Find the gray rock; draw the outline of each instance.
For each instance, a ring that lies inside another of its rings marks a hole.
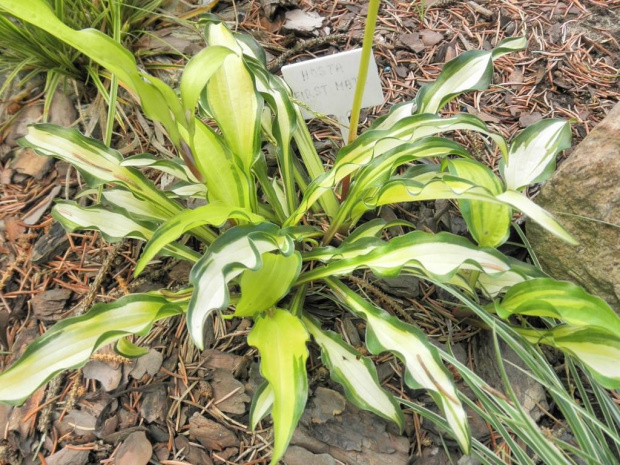
[[[327,454],[315,454],[299,446],[290,446],[287,450],[284,456],[283,461],[288,465],[335,465],[336,463],[334,458]]]
[[[397,433],[397,428],[372,413],[360,410],[348,403],[337,392],[324,388],[319,388],[309,402],[291,441],[291,447],[297,446],[317,455],[327,454],[340,462],[362,465],[401,465],[407,463],[409,448],[409,440]],[[311,460],[306,463],[320,463]]]
[[[454,464],[457,456],[454,452],[446,453],[446,450],[441,445],[436,445],[429,447],[422,448],[422,455],[414,459],[412,463],[414,465],[450,465]]]
[[[502,340],[498,340],[499,349],[501,354],[507,376],[518,400],[528,414],[536,421],[544,414],[540,407],[546,410],[549,408],[546,398],[545,388],[523,372],[529,370],[519,356]],[[480,332],[475,340],[474,353],[475,372],[496,390],[505,393],[504,385],[497,361],[493,335],[490,331]]]
[[[581,243],[577,246],[571,246],[558,240],[531,221],[527,226],[527,235],[545,271],[555,278],[573,281],[606,301],[620,314],[620,185],[619,181],[620,164],[620,103],[608,115],[573,152],[543,188],[535,202],[557,216],[570,233]]]
[[[477,458],[470,455],[464,455],[457,461],[457,465],[481,465],[481,462]]]

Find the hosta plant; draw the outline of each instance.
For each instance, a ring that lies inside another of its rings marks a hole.
[[[557,153],[570,145],[570,125],[562,120],[542,120],[508,142],[473,115],[440,116],[443,106],[465,91],[484,90],[491,84],[494,59],[526,47],[524,38],[507,38],[491,51],[470,51],[447,63],[437,80],[423,87],[412,102],[396,106],[353,142],[340,149],[332,168],[325,170],[300,111],[283,80],[267,72],[263,50],[248,36],[233,33],[214,17],[204,20],[207,47],[188,62],[177,90],[139,69],[133,56],[108,37],[94,30],[74,31],[59,21],[42,0],[0,0],[0,6],[14,15],[44,29],[111,71],[140,104],[145,115],[162,125],[180,157],[170,160],[146,153],[124,158],[117,151],[76,131],[43,124],[31,126],[21,144],[74,165],[91,188],[103,189],[100,203],[86,207],[67,201],[57,202],[52,215],[70,231],[92,229],[111,242],[132,238],[146,242],[134,274],[138,275],[158,256],[166,255],[193,263],[189,284],[178,292],[162,291],[125,296],[113,303],[95,305],[87,314],[60,322],[31,344],[22,357],[0,375],[0,401],[17,404],[61,371],[82,366],[97,349],[116,340],[119,353],[132,356],[137,349],[124,336],[147,333],[156,321],[182,314],[194,345],[203,349],[205,321],[215,312],[254,320],[247,342],[258,350],[264,384],[255,392],[250,415],[251,427],[270,414],[273,424],[273,464],[283,456],[306,403],[308,344],[320,347],[322,361],[353,404],[404,427],[403,415],[398,400],[380,384],[372,360],[321,324],[304,301],[310,285],[366,323],[366,347],[371,354],[392,353],[404,366],[403,378],[408,387],[428,391],[444,418],[411,404],[407,404],[448,431],[461,448],[495,464],[497,457],[471,438],[464,403],[477,411],[512,444],[516,457],[528,457],[510,435],[514,432],[547,463],[559,463],[578,448],[549,441],[515,403],[490,397],[485,384],[476,375],[430,343],[417,327],[399,320],[346,285],[342,278],[367,269],[379,277],[392,277],[403,273],[429,280],[455,293],[502,337],[510,340],[531,363],[541,363],[537,376],[552,387],[568,417],[591,422],[591,413],[572,403],[556,377],[526,340],[559,348],[605,388],[620,388],[620,370],[614,360],[620,349],[620,319],[600,300],[572,285],[552,280],[534,267],[503,255],[496,248],[507,240],[514,212],[521,212],[567,242],[574,240],[551,215],[529,200],[522,191],[529,185],[549,178]],[[416,230],[385,241],[382,232],[393,223],[361,216],[386,204],[451,198],[458,204],[474,241],[443,232],[436,235]],[[459,129],[478,132],[501,153],[500,177],[470,155],[465,148],[441,134]],[[610,457],[597,430],[587,430],[577,438],[585,456]],[[484,409],[460,394],[441,358],[455,364],[481,401]],[[171,188],[163,192],[141,172],[141,168],[160,170],[178,179]],[[515,315],[544,317],[547,326],[511,326],[501,321]],[[276,149],[277,170],[269,170],[263,149],[268,142]],[[207,200],[206,205],[188,210],[188,199]],[[190,234],[201,247],[190,247],[180,238]],[[493,301],[483,309],[479,299]],[[349,186],[344,193],[339,189],[344,180]]]

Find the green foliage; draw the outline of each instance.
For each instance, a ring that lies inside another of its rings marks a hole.
[[[416,275],[452,292],[514,348],[552,393],[576,434],[581,454],[603,462],[611,456],[604,435],[613,437],[620,422],[601,386],[618,387],[620,374],[611,363],[620,352],[620,320],[604,303],[572,285],[556,282],[534,267],[505,256],[494,248],[507,241],[513,210],[521,211],[562,239],[574,242],[559,222],[521,193],[525,186],[549,177],[557,153],[568,145],[571,133],[566,122],[551,120],[533,126],[508,142],[471,114],[443,118],[437,114],[451,100],[469,90],[485,90],[491,83],[494,59],[525,46],[524,38],[506,39],[493,51],[469,51],[447,64],[436,82],[423,86],[414,101],[395,107],[354,142],[340,149],[334,166],[325,172],[306,125],[283,80],[268,73],[259,46],[250,38],[232,34],[224,24],[210,18],[203,22],[209,46],[187,64],[178,92],[138,69],[134,58],[118,43],[96,30],[76,31],[59,21],[42,0],[0,0],[0,6],[15,16],[39,26],[109,70],[140,100],[145,115],[162,124],[180,157],[172,162],[145,155],[124,159],[117,152],[76,132],[47,125],[32,125],[23,142],[42,155],[63,159],[81,171],[90,187],[111,186],[102,192],[103,205],[84,207],[62,201],[55,206],[53,215],[69,229],[98,229],[110,242],[129,237],[148,242],[135,271],[138,275],[156,255],[165,253],[194,263],[186,291],[177,300],[159,294],[130,296],[111,304],[98,304],[87,315],[60,323],[35,342],[12,367],[0,376],[0,400],[17,404],[59,371],[83,365],[93,350],[124,335],[146,332],[155,320],[184,312],[191,338],[202,350],[204,324],[210,313],[234,310],[233,315],[255,319],[247,342],[258,349],[265,383],[256,393],[249,418],[252,428],[270,412],[274,426],[273,464],[282,458],[305,405],[308,391],[306,365],[310,338],[321,348],[322,360],[353,403],[403,426],[403,416],[392,395],[380,385],[373,363],[313,318],[304,298],[308,284],[325,283],[324,294],[367,323],[366,345],[371,354],[391,353],[405,365],[404,381],[410,388],[427,390],[446,420],[413,404],[409,405],[450,433],[463,449],[495,464],[498,458],[470,437],[465,405],[477,411],[508,443],[516,459],[531,462],[523,447],[510,437],[513,431],[547,463],[559,463],[574,450],[548,440],[518,404],[491,396],[483,380],[432,345],[418,328],[400,321],[343,284],[339,279],[365,267],[379,276]],[[387,203],[448,199],[457,201],[476,243],[447,233],[432,234],[416,231],[386,241],[380,238],[382,230],[395,224],[376,219],[359,225],[362,214]],[[604,406],[609,427],[592,420],[592,408],[577,406],[535,346],[526,340],[563,349],[569,364],[584,364],[600,404]],[[438,134],[461,129],[475,131],[493,141],[503,155],[502,179],[470,156],[465,148]],[[180,184],[163,193],[138,170],[144,166],[177,176]],[[482,408],[459,393],[441,358],[453,363],[481,401]],[[514,315],[542,317],[550,326],[511,328],[500,319]],[[262,150],[264,140],[276,145],[278,166],[275,173],[268,169]],[[191,233],[205,247],[202,255],[175,241]],[[352,180],[347,196],[338,204],[334,192],[345,178]],[[140,350],[122,338],[117,349],[136,356]],[[184,207],[189,196],[209,201],[193,211]],[[477,303],[478,293],[498,300],[484,309]],[[345,238],[338,246],[331,243],[336,233]],[[120,311],[128,321],[113,317]],[[233,289],[241,293],[231,300]]]
[[[33,17],[26,21],[15,20],[16,16],[0,10],[0,74],[11,73],[0,91],[1,96],[5,88],[21,73],[24,77],[21,81],[21,85],[37,73],[47,73],[49,86],[53,87],[57,85],[59,76],[86,81],[89,77],[89,69],[88,54],[84,55],[62,39],[43,29],[31,24]],[[102,31],[111,36],[118,35],[122,42],[126,43],[135,40],[135,36],[142,24],[161,5],[161,0],[103,0],[97,3],[90,0],[44,0],[45,8],[53,9],[57,17],[71,29],[80,30],[86,28],[92,28]],[[19,2],[24,10],[28,8],[27,2]]]

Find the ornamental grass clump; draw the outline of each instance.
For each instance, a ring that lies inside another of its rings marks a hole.
[[[101,189],[101,203],[85,207],[70,201],[57,201],[52,214],[69,231],[95,229],[110,243],[132,238],[146,242],[135,270],[136,277],[158,256],[170,256],[193,263],[188,285],[175,292],[165,290],[129,295],[114,302],[97,304],[86,314],[59,322],[29,346],[21,358],[0,375],[0,401],[19,405],[44,383],[66,370],[82,366],[96,349],[116,341],[117,352],[130,357],[144,353],[126,337],[146,334],[156,321],[182,315],[194,345],[203,350],[205,322],[214,312],[255,321],[246,341],[258,350],[264,384],[255,392],[249,420],[252,429],[269,414],[273,423],[273,464],[283,456],[306,404],[308,343],[320,347],[322,361],[353,404],[404,427],[401,402],[448,432],[463,450],[488,463],[504,463],[490,448],[471,438],[465,406],[479,414],[505,439],[516,462],[531,463],[528,447],[546,464],[565,463],[571,457],[587,457],[605,464],[617,452],[619,416],[604,388],[620,388],[620,320],[604,302],[571,284],[553,280],[533,266],[505,256],[496,249],[508,239],[514,212],[521,212],[564,241],[575,242],[554,217],[525,197],[524,189],[551,176],[557,153],[571,145],[570,124],[556,119],[538,122],[508,141],[472,114],[440,115],[443,106],[464,92],[485,89],[491,84],[494,60],[527,46],[524,37],[507,38],[490,51],[468,51],[446,64],[437,80],[422,87],[413,101],[396,106],[340,151],[332,167],[326,171],[315,150],[309,130],[283,79],[268,73],[263,50],[249,36],[232,33],[225,24],[210,16],[203,21],[207,46],[187,63],[177,90],[139,69],[133,56],[117,42],[94,29],[73,30],[61,22],[43,0],[0,0],[0,6],[15,16],[45,30],[114,74],[139,102],[145,115],[163,126],[179,157],[171,160],[144,153],[123,159],[119,152],[74,130],[46,124],[32,125],[22,143],[42,155],[55,157],[74,165],[92,189]],[[383,278],[404,273],[431,281],[457,297],[520,356],[550,392],[574,434],[578,447],[546,436],[517,403],[508,385],[509,397],[498,397],[475,373],[433,345],[417,327],[399,320],[343,283],[343,279],[364,268]],[[366,323],[366,346],[370,354],[392,353],[404,366],[403,380],[411,389],[425,389],[439,408],[441,416],[417,404],[396,398],[380,384],[373,361],[320,323],[304,300],[310,286],[322,289],[324,295]],[[378,218],[363,222],[369,212],[388,204],[449,198],[457,203],[474,241],[445,232],[433,234],[415,230],[386,241],[381,232],[395,224]],[[538,348],[541,343],[564,351],[568,367],[592,389],[606,421],[598,421],[591,404],[578,406]],[[462,146],[440,134],[457,130],[476,131],[501,152],[500,176],[475,159]],[[160,190],[137,167],[163,171],[178,180],[168,191]],[[460,393],[442,359],[453,365],[478,399],[476,403]],[[268,170],[263,143],[276,146],[277,172]],[[513,315],[543,318],[546,326],[515,325]],[[192,248],[178,238],[190,234],[202,247]],[[186,208],[190,199],[206,200],[208,204],[192,209]],[[341,199],[336,195],[345,179],[349,187]]]

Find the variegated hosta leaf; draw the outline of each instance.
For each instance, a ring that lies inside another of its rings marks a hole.
[[[182,313],[182,308],[157,294],[135,294],[120,299],[112,304],[97,304],[87,313],[81,316],[67,319],[56,324],[43,335],[30,344],[22,356],[10,367],[0,375],[0,401],[12,404],[20,404],[43,384],[61,372],[84,365],[94,351],[126,335],[133,334],[145,335],[150,329],[155,321]]]
[[[139,168],[147,167],[156,169],[160,171],[171,175],[183,181],[195,183],[199,182],[189,169],[181,159],[161,159],[152,154],[147,153],[143,153],[126,158],[121,162],[121,166],[125,166]]]
[[[496,199],[522,212],[545,229],[561,239],[572,245],[578,245],[578,243],[562,225],[548,212],[533,202],[524,195],[516,191],[508,190],[495,197]]]
[[[344,242],[338,247],[329,246],[323,247],[317,247],[307,252],[302,252],[302,257],[304,261],[308,261],[312,260],[319,261],[326,263],[337,260],[352,259],[359,256],[365,255],[376,248],[384,246],[388,243],[375,236],[359,237],[352,242]]]
[[[321,349],[321,358],[324,364],[330,371],[332,379],[342,385],[349,400],[357,407],[374,413],[386,419],[394,422],[402,429],[404,425],[404,418],[401,410],[393,396],[381,387],[374,364],[369,358],[363,356],[348,344],[337,334],[332,331],[323,331],[315,320],[308,315],[303,315],[303,321],[307,329]]]
[[[261,374],[267,381],[273,392],[273,405],[271,412],[274,425],[274,446],[271,464],[276,465],[284,454],[306,404],[308,388],[306,369],[306,363],[308,352],[306,346],[309,336],[301,320],[285,310],[276,309],[260,316],[255,320],[255,324],[248,336],[248,344],[258,349],[261,359]]]
[[[506,38],[499,43],[492,51],[493,57],[494,60],[509,53],[524,50],[527,46],[527,41],[526,37],[522,36],[518,36],[516,37],[512,37]]]
[[[493,72],[493,60],[504,54],[525,48],[527,44],[526,38],[509,38],[498,44],[496,51],[467,51],[446,64],[436,81],[422,87],[416,96],[416,113],[436,113],[444,107],[448,102],[462,93],[473,90],[486,90],[492,82]]]
[[[508,153],[505,158],[500,164],[500,169],[509,190],[520,190],[534,183],[543,181],[549,178],[555,169],[555,160],[558,153],[571,146],[571,135],[570,124],[566,121],[554,119],[547,119],[536,123],[528,127],[512,140]]]
[[[498,204],[500,203],[488,190],[469,181],[453,176],[444,174],[434,175],[409,179],[405,175],[395,177],[387,182],[382,186],[366,193],[362,200],[356,204],[351,213],[351,217],[354,223],[367,211],[383,205],[405,202],[422,201],[442,199],[462,199],[479,200]]]
[[[194,127],[194,132],[191,136],[188,132],[181,130],[182,137],[191,139],[190,157],[200,173],[206,184],[210,201],[220,201],[235,206],[251,208],[253,201],[254,182],[240,164],[227,146],[222,137],[201,121],[197,120]]]
[[[547,277],[547,275],[539,269],[532,265],[522,262],[511,257],[507,257],[509,261],[510,270],[498,276],[493,276],[485,274],[479,274],[476,286],[482,291],[485,296],[492,299],[503,293],[515,285],[530,279]]]
[[[308,173],[309,179],[317,179],[325,173],[325,168],[321,159],[318,154],[311,135],[306,124],[299,124],[293,135],[296,144],[305,169]],[[318,197],[318,201],[322,208],[329,218],[334,218],[339,208],[339,203],[334,192],[330,190],[328,190]],[[304,174],[298,168],[297,173],[297,182],[304,192],[310,182],[305,180]],[[298,121],[303,121],[303,116],[300,108],[296,105],[296,116]]]
[[[371,190],[363,200],[357,203],[353,209],[351,215],[353,222],[357,221],[365,211],[383,205],[394,203],[442,199],[473,200],[506,205],[522,212],[545,229],[569,243],[576,244],[576,242],[572,237],[550,213],[537,205],[522,194],[515,191],[507,191],[494,195],[487,189],[468,180],[445,174],[434,174],[430,172],[409,180],[406,175],[396,177],[375,190]]]
[[[563,325],[550,330],[530,330],[519,328],[514,329],[533,343],[540,343],[558,348],[580,360],[599,383],[607,389],[620,389],[620,346],[620,339],[617,332],[610,331],[597,327],[579,327]]]
[[[514,314],[531,316],[556,318],[572,326],[589,327],[598,327],[609,331],[620,336],[620,318],[605,301],[586,292],[581,287],[565,281],[558,281],[548,278],[539,278],[525,281],[512,287],[500,302],[496,302],[494,306],[499,316],[503,318],[507,318]]]
[[[496,204],[484,201],[469,200],[459,199],[460,210],[472,236],[480,246],[489,247],[497,247],[504,243],[509,237],[512,218],[512,209],[504,204]],[[449,172],[486,189],[494,196],[502,193],[504,189],[501,182],[488,167],[474,160],[455,159],[445,161]]]
[[[347,198],[342,204],[337,216],[332,223],[331,230],[336,231],[343,224],[350,220],[350,214],[356,204],[363,200],[366,192],[370,189],[384,185],[397,167],[417,159],[436,157],[443,157],[451,154],[466,157],[470,154],[460,145],[447,139],[435,137],[427,137],[413,143],[403,144],[373,159],[359,171],[354,181],[351,185]]]
[[[461,269],[479,270],[489,274],[498,274],[509,270],[508,262],[503,255],[492,249],[477,248],[466,239],[446,233],[430,234],[419,231],[415,231],[395,238],[381,245],[370,243],[367,252],[348,259],[335,259],[323,267],[318,267],[300,276],[298,283],[303,283],[332,276],[341,276],[363,267],[370,268],[377,276],[390,277],[398,275],[403,269],[444,281],[452,277]]]
[[[387,114],[374,120],[370,126],[370,130],[380,129],[382,130],[389,129],[399,121],[414,114],[417,107],[415,100],[412,101],[402,102],[391,106]]]
[[[467,454],[470,447],[470,435],[467,417],[448,372],[441,362],[436,348],[427,341],[425,336],[418,328],[404,323],[363,299],[337,279],[327,278],[326,283],[342,303],[354,313],[367,321],[366,345],[373,354],[379,354],[389,351],[396,355],[406,367],[404,379],[408,386],[414,389],[422,388],[427,389],[444,414],[461,449]]]
[[[236,52],[225,47],[211,46],[202,50],[189,60],[182,74],[180,86],[180,92],[183,105],[183,110],[188,123],[191,124],[194,120],[194,113],[200,94],[203,90],[212,76],[220,67],[227,56]]]
[[[131,219],[126,214],[110,211],[100,206],[82,207],[73,202],[59,201],[52,210],[52,216],[62,224],[64,228],[70,232],[77,230],[96,230],[100,232],[106,241],[114,243],[127,238],[143,240],[149,240],[156,228],[156,224]],[[178,258],[195,262],[200,258],[200,254],[180,244],[167,244],[165,252]]]
[[[41,124],[28,127],[28,132],[24,139],[24,145],[32,148],[39,154],[45,156],[51,156],[67,162],[77,169],[92,188],[105,184],[120,186],[130,191],[142,200],[150,202],[164,215],[169,216],[181,210],[180,205],[168,198],[137,170],[133,168],[121,166],[122,156],[116,151],[107,147],[98,141],[84,136],[76,130],[63,128],[47,124]]]
[[[293,161],[291,151],[291,139],[297,128],[297,114],[289,96],[290,92],[282,79],[269,73],[265,67],[259,61],[251,59],[246,59],[256,81],[257,89],[263,97],[273,113],[273,121],[271,125],[271,133],[277,143],[277,156],[284,186],[287,208],[290,213],[297,207],[297,200],[295,190]]]
[[[252,77],[245,65],[242,56],[242,51],[232,34],[223,23],[209,22],[205,29],[206,37],[210,46],[224,46],[236,53],[227,56],[219,69],[213,75],[207,84],[204,102],[208,111],[212,115],[221,131],[223,136],[234,155],[238,158],[240,165],[245,173],[249,173],[260,148],[260,124],[263,102],[261,98],[256,91]]]
[[[205,185],[201,183],[188,183],[181,181],[175,183],[171,186],[167,192],[175,195],[182,198],[186,198],[205,199],[207,196],[207,189]]]
[[[129,213],[131,217],[153,222],[159,222],[167,220],[170,216],[164,214],[158,209],[152,203],[134,196],[131,192],[123,189],[107,189],[102,192],[103,199],[108,203]]]
[[[404,226],[415,229],[415,225],[405,220],[399,220],[387,221],[381,218],[375,218],[357,227],[343,240],[342,245],[345,246],[356,242],[361,239],[369,237],[379,238],[380,234],[386,229],[399,226]]]
[[[301,270],[302,259],[299,251],[287,256],[271,253],[265,253],[262,257],[262,267],[256,271],[248,270],[243,273],[240,279],[241,297],[235,308],[235,316],[244,317],[251,317],[272,307],[287,294],[296,280]]]
[[[402,120],[389,130],[373,130],[365,132],[354,143],[342,148],[332,169],[312,182],[304,192],[304,197],[299,207],[287,221],[286,225],[296,224],[307,210],[327,191],[331,191],[338,182],[368,163],[373,159],[403,144],[415,142],[421,138],[448,131],[457,130],[471,130],[480,132],[492,138],[502,150],[506,149],[505,140],[500,136],[491,132],[481,120],[471,115],[460,114],[449,118],[442,118],[435,115],[422,114],[411,116]]]
[[[256,391],[253,397],[252,403],[249,415],[249,425],[251,430],[254,431],[258,423],[271,412],[274,400],[274,390],[268,382],[264,382]]]
[[[195,287],[189,306],[187,320],[189,332],[196,345],[202,350],[204,346],[203,337],[203,325],[208,315],[214,310],[226,308],[229,301],[228,283],[247,269],[252,270],[258,270],[262,265],[262,255],[267,252],[278,251],[286,256],[291,255],[294,251],[294,242],[290,237],[280,231],[278,227],[270,223],[262,223],[255,226],[238,226],[227,231],[218,238],[193,268],[190,274],[190,283]]]
[[[166,246],[177,239],[186,232],[204,225],[211,225],[217,227],[221,227],[230,219],[234,219],[244,221],[255,224],[263,222],[264,218],[241,208],[218,203],[210,204],[191,210],[185,210],[179,213],[161,225],[151,236],[136,266],[134,273],[135,276],[139,275],[150,261]]]

